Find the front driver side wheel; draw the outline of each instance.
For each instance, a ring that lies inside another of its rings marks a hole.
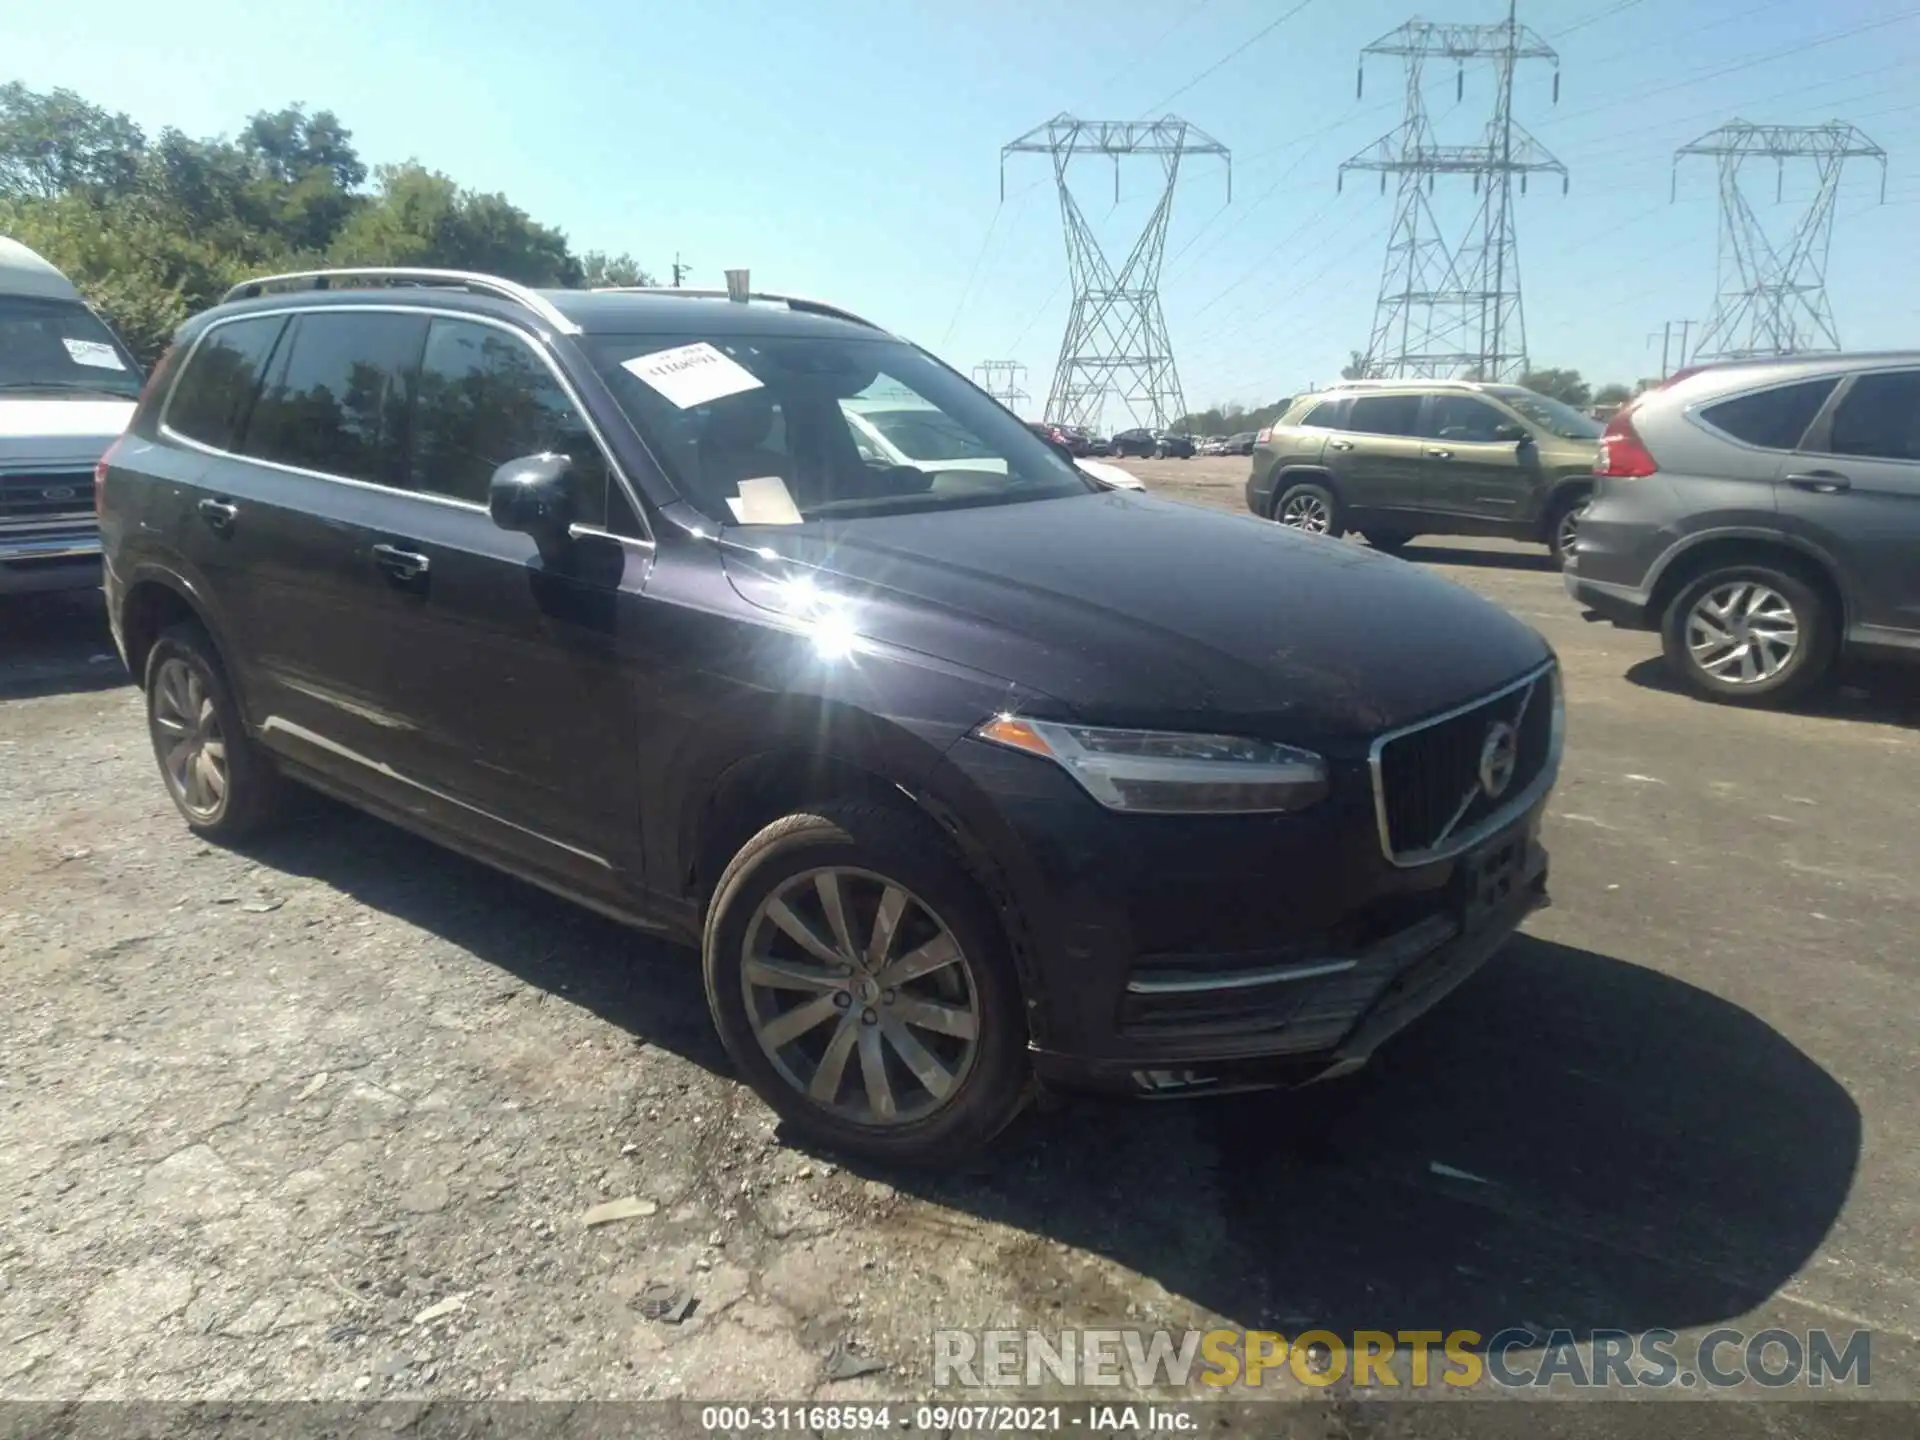
[[[1014,1118],[1027,1098],[1026,1037],[1020,992],[1004,936],[973,881],[948,848],[915,817],[882,805],[842,802],[781,818],[750,839],[723,873],[704,926],[703,967],[710,1008],[729,1055],[753,1087],[797,1132],[829,1147],[882,1160],[947,1163],[990,1140]]]

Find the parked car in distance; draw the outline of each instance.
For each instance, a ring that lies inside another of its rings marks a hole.
[[[1134,456],[1144,458],[1191,458],[1196,450],[1191,436],[1160,430],[1137,428],[1117,433],[1111,440],[1114,455],[1118,457]]]
[[[1784,703],[1820,685],[1843,652],[1920,662],[1920,352],[1888,354],[1829,354],[1732,362],[1683,372],[1620,410],[1605,427],[1593,496],[1564,576],[1567,590],[1595,618],[1661,633],[1666,663],[1693,692],[1714,700],[1756,705]]]
[[[1114,454],[1109,439],[1092,434],[1089,438],[1087,455],[1098,458],[1110,457]]]
[[[1226,437],[1210,436],[1195,440],[1195,454],[1202,456],[1214,456],[1226,454],[1227,441]]]
[[[1250,456],[1253,452],[1257,437],[1257,431],[1235,433],[1224,441],[1221,453]]]
[[[249,281],[185,325],[99,475],[108,608],[116,646],[141,684],[160,779],[190,830],[222,842],[274,818],[288,782],[305,783],[627,922],[696,945],[711,1015],[740,1074],[809,1141],[893,1160],[947,1162],[1002,1130],[1040,1083],[1162,1095],[1307,1081],[1351,1069],[1480,966],[1544,897],[1548,862],[1538,832],[1560,761],[1564,716],[1557,663],[1541,635],[1500,608],[1418,568],[1155,496],[1107,492],[961,375],[873,324],[818,301],[694,291],[534,291],[495,277],[424,271],[334,271]],[[930,471],[862,458],[849,414],[903,394],[944,414],[1006,468]]]
[[[143,375],[134,357],[61,272],[28,247],[0,237],[0,597],[30,592],[96,588],[100,583],[100,547],[93,500],[94,466],[132,416]]]
[[[1298,397],[1274,425],[1258,433],[1246,495],[1250,510],[1292,527],[1333,537],[1357,529],[1377,548],[1394,553],[1421,534],[1501,536],[1543,542],[1563,564],[1591,490],[1602,427],[1580,411],[1518,386],[1464,381],[1351,381],[1324,392]]]

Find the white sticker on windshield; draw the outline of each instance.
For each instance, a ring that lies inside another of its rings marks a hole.
[[[120,371],[124,371],[127,367],[110,343],[63,338],[63,343],[73,363],[83,366]]]
[[[727,502],[737,521],[742,524],[801,524],[803,518],[782,480],[778,476],[745,479],[738,483],[738,497],[729,497]]]
[[[625,360],[622,367],[683,410],[720,398],[762,387],[762,381],[709,343],[700,342]]]

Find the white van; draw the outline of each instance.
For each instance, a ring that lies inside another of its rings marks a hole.
[[[93,467],[130,421],[143,378],[136,360],[62,273],[26,246],[0,236],[0,597],[27,592],[96,587],[100,582],[100,549],[92,495]]]

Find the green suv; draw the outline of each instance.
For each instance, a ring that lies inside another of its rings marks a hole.
[[[1572,546],[1582,510],[1589,499],[1602,426],[1578,409],[1518,386],[1465,381],[1349,381],[1332,390],[1299,396],[1274,425],[1258,434],[1247,490],[1249,509],[1283,524],[1332,537],[1357,530],[1375,547],[1393,553],[1421,534],[1486,535],[1540,541],[1563,563]]]

